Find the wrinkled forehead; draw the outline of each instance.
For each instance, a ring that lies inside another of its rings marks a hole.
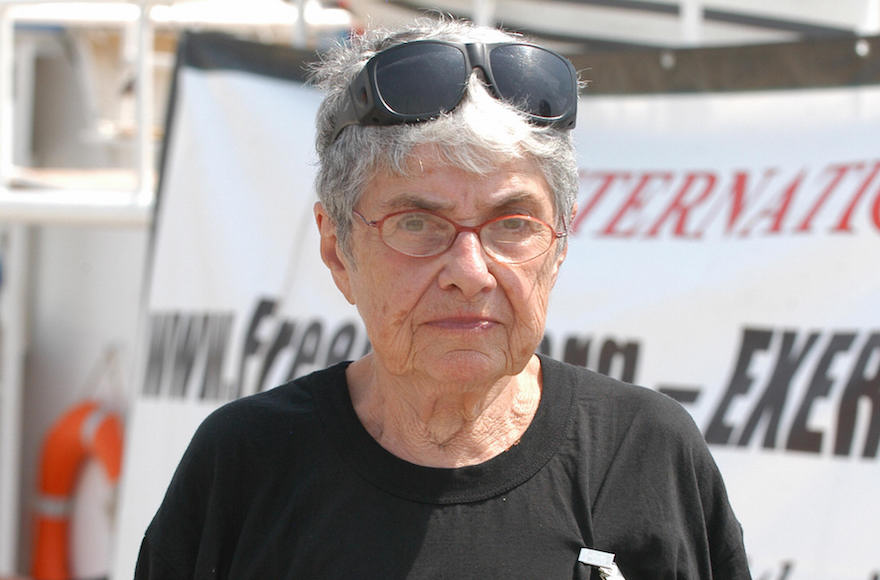
[[[494,103],[467,102],[459,110],[449,116],[413,126],[409,130],[398,133],[399,140],[395,140],[376,160],[374,170],[404,177],[418,177],[435,168],[447,166],[480,176],[495,173],[502,167],[516,166],[540,173],[541,169],[534,156],[528,153],[523,143],[528,137],[529,126],[516,115]],[[490,128],[477,119],[481,116],[492,121]]]
[[[361,198],[361,204],[367,204],[376,210],[387,213],[407,209],[423,209],[456,212],[465,216],[475,213],[496,213],[506,211],[532,214],[545,218],[554,217],[554,200],[548,183],[536,162],[529,157],[497,160],[494,164],[481,165],[478,169],[450,160],[440,147],[433,145],[423,145],[414,149],[399,170],[378,169],[366,183]]]

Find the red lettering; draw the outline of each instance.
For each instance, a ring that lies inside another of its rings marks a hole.
[[[778,178],[779,168],[766,168],[753,175],[746,169],[734,170],[727,176],[714,171],[653,171],[633,172],[621,170],[582,171],[580,178],[580,206],[569,227],[572,233],[579,233],[591,217],[596,225],[596,236],[628,238],[639,236],[655,238],[667,232],[675,238],[702,239],[718,224],[724,234],[745,237],[754,233],[777,234],[786,231],[803,233],[813,232],[822,215],[834,220],[829,232],[852,233],[855,213],[863,203],[872,224],[880,231],[880,160],[828,164],[822,171],[825,186],[815,191],[808,167]],[[838,217],[829,215],[843,204],[837,202],[846,202]],[[807,203],[794,203],[799,195]],[[876,188],[875,197],[866,200]]]
[[[628,198],[624,202],[602,231],[602,235],[613,236],[631,237],[637,233],[638,229],[638,223],[625,230],[618,230],[621,220],[629,213],[643,208],[645,200],[643,196],[646,188],[650,182],[657,179],[667,182],[672,179],[672,174],[665,172],[658,173],[652,172],[645,172],[641,177],[631,192]]]
[[[842,215],[836,226],[831,230],[835,232],[851,232],[850,220],[856,206],[859,202],[871,183],[880,172],[880,160],[874,164],[874,167],[864,180]]]
[[[793,200],[795,193],[803,181],[805,172],[801,171],[775,201],[775,205],[765,209],[756,215],[744,229],[740,231],[740,235],[748,235],[750,232],[750,224],[762,218],[772,218],[772,222],[766,233],[780,233],[784,220]]]
[[[708,199],[718,179],[714,173],[703,173],[688,173],[682,186],[666,209],[647,233],[648,238],[656,236],[663,223],[669,218],[677,216],[674,229],[674,236],[681,237],[700,238],[703,231],[697,231],[689,234],[686,230],[686,224],[689,212]],[[687,202],[685,200],[691,188],[699,179],[704,181],[703,191],[691,201]]]
[[[626,172],[599,172],[591,175],[600,178],[599,186],[586,205],[582,208],[578,208],[577,214],[571,224],[571,229],[572,233],[577,233],[581,224],[593,210],[600,200],[604,197],[606,193],[618,179],[629,180],[630,174]]]
[[[727,225],[726,231],[730,233],[738,219],[745,205],[747,185],[748,173],[744,171],[740,171],[735,174],[733,184],[731,190],[732,195],[731,210]]]
[[[851,169],[860,169],[864,166],[860,163],[845,165],[833,165],[829,168],[834,174],[828,185],[819,197],[802,222],[797,226],[796,231],[801,232],[808,232],[812,221],[819,210]]]
[[[872,208],[872,219],[875,226],[880,230],[880,188],[878,188],[877,194],[875,197],[874,202]]]
[[[753,193],[749,195],[748,191],[749,175],[747,171],[738,171],[734,173],[730,193],[730,200],[731,206],[725,230],[725,234],[732,234],[747,206],[747,201],[753,201],[759,198],[769,182],[776,174],[777,169],[771,168],[764,170],[761,180],[755,188]],[[704,218],[704,223],[700,225],[701,229],[705,229],[707,223],[712,220],[717,212],[712,211]],[[723,204],[723,198],[718,198],[722,203],[717,205]],[[739,232],[743,234],[748,232]]]

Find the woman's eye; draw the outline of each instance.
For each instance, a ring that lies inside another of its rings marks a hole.
[[[401,222],[401,229],[410,232],[419,232],[425,229],[425,220],[419,217],[409,217]]]

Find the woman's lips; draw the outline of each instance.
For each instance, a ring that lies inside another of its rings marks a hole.
[[[498,323],[491,319],[483,317],[448,317],[431,320],[428,325],[432,327],[449,330],[463,330],[467,331],[476,330],[487,330]]]

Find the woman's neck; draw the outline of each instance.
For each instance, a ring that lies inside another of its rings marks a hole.
[[[408,380],[382,374],[371,359],[362,359],[349,366],[347,377],[353,405],[360,421],[377,442],[394,455],[415,464],[436,467],[459,467],[481,463],[502,453],[517,443],[531,422],[537,410],[541,395],[540,362],[533,356],[521,373],[484,385],[446,385]]]

